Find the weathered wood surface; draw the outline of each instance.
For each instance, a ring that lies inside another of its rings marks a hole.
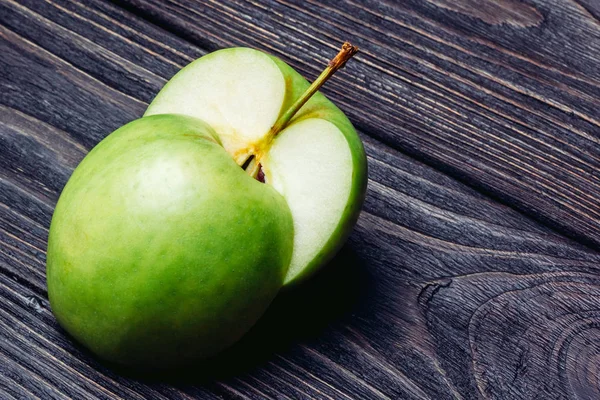
[[[0,398],[329,398],[600,399],[600,224],[598,157],[600,152],[600,8],[595,1],[453,1],[439,0],[396,2],[237,2],[137,1],[0,0],[0,359]],[[323,90],[349,114],[365,141],[370,167],[368,197],[358,225],[345,248],[326,271],[298,291],[281,296],[251,333],[240,344],[208,365],[166,376],[126,376],[99,363],[63,333],[48,308],[44,275],[47,232],[54,204],[72,170],[89,149],[118,126],[141,115],[147,103],[171,75],[194,58],[226,45],[249,45],[276,53],[311,78],[344,38],[356,42],[364,51]]]

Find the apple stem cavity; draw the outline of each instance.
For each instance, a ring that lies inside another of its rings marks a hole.
[[[284,129],[294,116],[303,106],[325,83],[329,78],[335,74],[339,69],[343,68],[347,61],[355,55],[359,49],[346,41],[336,56],[330,60],[327,66],[308,88],[277,120],[270,130],[265,139],[266,148],[268,149],[273,139],[278,135],[280,131]],[[244,162],[246,172],[251,176],[258,179],[258,175],[263,174],[262,182],[264,182],[264,175],[260,163],[256,156]]]
[[[256,157],[252,157],[247,166],[245,169],[248,175],[253,176],[251,177],[257,178],[257,176],[262,170],[260,163],[258,162]],[[264,184],[264,179],[263,182]]]

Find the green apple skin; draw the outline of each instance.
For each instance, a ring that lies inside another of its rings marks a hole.
[[[133,121],[111,134],[90,152],[76,169],[65,187],[56,207],[50,228],[47,258],[47,282],[51,307],[60,324],[75,338],[103,359],[120,364],[159,368],[170,367],[215,354],[238,340],[260,317],[281,288],[291,258],[293,231],[291,215],[283,197],[272,188],[249,177],[221,146],[214,130],[200,120],[179,115],[157,115]]]
[[[286,289],[292,288],[305,281],[311,277],[330,261],[345,243],[357,221],[365,199],[368,176],[367,161],[363,144],[352,124],[343,112],[320,92],[316,92],[292,120],[289,124],[308,118],[321,118],[334,124],[342,133],[346,139],[351,152],[353,165],[350,195],[346,204],[343,215],[333,233],[316,256],[303,269],[300,273],[286,276],[284,287]],[[273,61],[277,64],[286,80],[287,91],[286,100],[282,107],[281,113],[285,112],[306,90],[311,85],[305,78],[286,63],[277,57],[270,55]]]

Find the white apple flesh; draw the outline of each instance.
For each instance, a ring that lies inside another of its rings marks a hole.
[[[255,165],[262,165],[266,185],[271,185],[284,196],[291,211],[294,227],[293,254],[284,285],[289,286],[305,280],[331,259],[343,244],[355,223],[364,199],[367,175],[367,166],[363,146],[353,126],[342,112],[319,92],[315,93],[280,131],[273,135],[272,128],[281,117],[309,87],[309,83],[298,73],[279,59],[257,50],[246,48],[229,48],[211,53],[191,63],[175,75],[158,94],[146,111],[145,116],[160,114],[183,114],[204,120],[216,131],[225,148],[239,165],[245,165],[251,156]]]

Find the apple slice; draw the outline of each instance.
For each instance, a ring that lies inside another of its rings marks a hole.
[[[331,259],[343,244],[355,223],[364,199],[367,175],[366,159],[361,141],[349,120],[337,107],[316,90],[356,52],[356,48],[346,43],[342,49],[316,81],[311,85],[298,73],[280,59],[257,50],[246,48],[233,48],[217,51],[192,62],[173,77],[158,94],[146,111],[145,116],[160,114],[183,114],[201,119],[213,127],[227,151],[239,165],[245,167],[248,173],[255,176],[262,170],[265,183],[274,187],[285,199],[291,211],[294,229],[294,241],[292,259],[285,280],[286,287],[303,281]]]

